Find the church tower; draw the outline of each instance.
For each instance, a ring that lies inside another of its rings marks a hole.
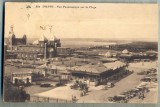
[[[11,51],[12,49],[12,45],[15,43],[13,43],[16,37],[15,36],[13,28],[14,28],[12,24],[10,27],[9,36],[9,47]]]

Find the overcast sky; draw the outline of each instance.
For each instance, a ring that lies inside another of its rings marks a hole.
[[[158,4],[99,4],[101,3],[95,4],[82,4],[84,3],[79,4],[69,3],[65,4],[61,3],[60,4],[56,3],[33,3],[35,4],[27,3],[29,4],[23,3],[7,3],[5,10],[5,35],[7,38],[11,25],[13,25],[15,34],[17,37],[21,37],[22,35],[26,34],[28,38],[31,37],[38,38],[43,35],[47,37],[54,35],[59,38],[97,38],[116,39],[123,38],[130,39],[134,39],[145,38],[151,40],[156,40],[158,37]],[[91,6],[97,8],[80,8],[82,9],[76,8],[59,8],[56,6],[72,6],[87,7]],[[52,6],[54,8],[41,8],[48,5]],[[53,26],[51,34],[49,30],[49,26]],[[31,6],[31,8],[26,8],[27,4]],[[36,8],[36,6],[40,6],[40,8]],[[45,26],[45,30],[41,30],[44,28]]]

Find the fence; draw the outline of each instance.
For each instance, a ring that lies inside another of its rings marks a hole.
[[[57,98],[45,97],[33,95],[31,96],[30,97],[29,103],[30,102],[43,102],[56,103],[73,103],[72,100],[59,99]]]

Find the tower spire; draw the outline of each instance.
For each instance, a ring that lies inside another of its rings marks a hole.
[[[52,26],[49,26],[50,33],[52,33]]]
[[[14,26],[12,25],[11,24],[9,34],[14,34],[14,29],[13,31]]]

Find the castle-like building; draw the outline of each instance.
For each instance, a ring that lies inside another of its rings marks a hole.
[[[11,29],[9,33],[9,40],[8,53],[8,57],[16,58],[21,59],[30,59],[34,60],[32,59],[42,58],[40,59],[45,58],[43,59],[47,58],[51,58],[57,55],[57,48],[62,46],[61,45],[60,39],[59,39],[54,36],[49,37],[51,38],[46,38],[45,34],[44,36],[43,34],[39,39],[35,41],[31,44],[28,44],[27,41],[27,36],[25,35],[21,38],[17,38],[14,33],[13,31],[13,27],[11,27]]]

